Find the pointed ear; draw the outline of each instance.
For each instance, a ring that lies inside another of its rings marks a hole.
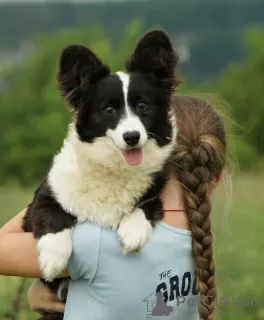
[[[70,45],[64,49],[61,55],[58,74],[57,73],[58,86],[64,98],[68,103],[71,109],[78,110],[84,98],[85,94],[90,87],[98,82],[103,78],[110,74],[110,70],[108,66],[104,65],[94,53],[89,49],[83,46],[79,45]]]
[[[178,60],[178,55],[174,51],[172,44],[168,36],[164,31],[160,30],[154,30],[145,34],[140,40],[136,47],[134,52],[130,58],[126,63],[126,68],[128,72],[135,72],[153,76],[160,82],[160,86],[166,90],[172,91],[174,87],[178,85],[179,83],[175,76],[175,71]]]

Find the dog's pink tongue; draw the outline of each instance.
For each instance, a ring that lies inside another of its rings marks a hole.
[[[143,149],[141,148],[136,148],[138,149],[134,149],[126,150],[122,152],[125,159],[128,165],[135,166],[140,164],[142,160],[143,156]]]

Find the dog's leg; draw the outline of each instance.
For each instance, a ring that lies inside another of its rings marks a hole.
[[[152,233],[152,229],[157,221],[161,220],[163,215],[162,204],[160,197],[160,193],[165,185],[165,179],[161,173],[156,175],[153,183],[148,190],[140,200],[138,205],[136,209],[130,214],[123,217],[118,228],[117,233],[120,240],[124,247],[124,252],[131,252],[140,250],[146,242],[150,240]]]
[[[137,208],[130,214],[124,216],[121,221],[118,228],[117,232],[119,239],[123,245],[125,253],[129,252],[138,251],[145,243],[151,239],[152,229],[151,223],[147,220],[143,210],[139,208]]]
[[[52,281],[57,276],[61,274],[66,267],[72,251],[72,242],[71,238],[72,234],[72,230],[76,219],[65,211],[57,201],[55,200],[48,184],[44,183],[38,190],[32,202],[27,211],[24,221],[26,223],[30,222],[33,234],[37,241],[37,246],[39,253],[39,260],[44,279],[48,281]]]
[[[39,253],[39,259],[40,267],[42,271],[44,280],[51,281],[61,274],[67,266],[68,261],[70,257],[72,250],[72,242],[71,238],[72,234],[72,228],[64,228],[63,230],[58,232],[54,233],[52,231],[40,237],[37,241],[37,246]]]
[[[151,186],[149,188],[147,192],[143,195],[139,201],[138,206],[140,208],[144,211],[147,220],[151,223],[152,227],[154,227],[156,223],[156,222],[160,221],[163,217],[163,205],[160,197],[161,193],[165,186],[167,180],[164,172],[160,172],[156,174],[156,175]]]

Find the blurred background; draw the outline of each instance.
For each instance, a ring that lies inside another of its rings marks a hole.
[[[225,185],[221,186],[214,197],[213,224],[215,235],[215,254],[217,266],[217,280],[219,296],[229,297],[229,303],[218,305],[218,319],[228,320],[264,319],[264,279],[262,275],[264,267],[263,249],[264,201],[263,193],[264,185],[264,0],[169,0],[85,1],[59,2],[31,0],[27,2],[7,0],[9,2],[0,1],[0,190],[1,211],[0,226],[22,209],[29,203],[34,189],[46,173],[53,155],[61,146],[70,117],[56,89],[55,75],[61,50],[67,44],[84,44],[91,48],[115,70],[122,69],[124,59],[128,57],[142,33],[154,27],[162,27],[169,33],[180,56],[180,75],[185,80],[178,93],[204,95],[215,101],[223,101],[221,111],[235,124],[229,136],[230,149],[235,164],[232,169],[233,194]],[[27,320],[36,318],[28,309],[26,302],[26,291],[30,280],[24,281],[18,278],[0,277],[0,320]],[[231,305],[231,297],[245,300],[237,306]]]

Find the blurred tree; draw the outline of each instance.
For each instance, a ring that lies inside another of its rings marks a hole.
[[[246,30],[245,35],[245,42],[247,49],[247,55],[245,59],[242,63],[231,65],[228,69],[217,82],[214,88],[231,106],[231,116],[242,128],[248,142],[249,146],[246,146],[245,142],[239,142],[235,147],[238,153],[238,158],[245,164],[253,164],[256,160],[256,154],[264,155],[264,105],[264,40],[264,30],[253,27]]]
[[[123,68],[123,62],[128,56],[142,32],[142,25],[139,20],[135,20],[126,27],[121,41],[112,46],[100,26],[84,29],[76,29],[66,30],[57,33],[52,36],[40,36],[35,40],[36,53],[31,55],[23,65],[18,70],[12,70],[16,77],[12,76],[12,85],[10,89],[3,93],[0,99],[1,103],[0,120],[0,151],[1,155],[0,164],[0,178],[2,183],[8,179],[18,179],[24,183],[31,183],[43,177],[48,168],[53,155],[61,145],[66,132],[69,119],[69,112],[64,106],[56,86],[55,78],[59,58],[63,47],[69,44],[83,44],[88,46],[97,53],[99,57],[111,65],[113,72]]]
[[[124,28],[129,21],[139,16],[144,20],[146,29],[152,28],[154,24],[161,26],[168,31],[175,40],[182,38],[186,41],[190,57],[182,66],[185,74],[192,77],[198,83],[207,77],[213,77],[223,70],[228,62],[243,58],[243,46],[241,40],[241,34],[244,27],[253,23],[263,25],[264,0],[161,0],[141,1],[131,1],[114,2],[74,3],[53,3],[49,2],[38,4],[34,3],[16,4],[0,4],[0,50],[4,52],[9,49],[17,52],[21,43],[27,39],[31,39],[34,34],[39,32],[51,34],[59,29],[77,27],[88,27],[100,22],[112,39],[121,37]]]

